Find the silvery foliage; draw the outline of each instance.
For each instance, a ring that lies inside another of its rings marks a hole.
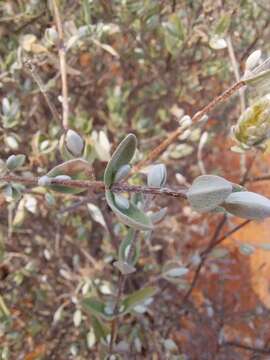
[[[150,217],[142,210],[137,205],[134,201],[131,201],[124,197],[118,194],[115,194],[111,189],[114,184],[123,178],[130,170],[130,163],[135,153],[137,144],[137,140],[134,134],[128,134],[116,149],[107,165],[104,175],[104,181],[106,189],[105,194],[107,203],[122,223],[132,228],[139,230],[151,230],[153,227]]]
[[[219,210],[226,211],[232,215],[246,219],[255,220],[263,219],[270,216],[270,200],[263,196],[254,192],[245,191],[240,185],[234,184],[223,178],[215,175],[203,175],[196,178],[187,192],[187,198],[189,201],[191,206],[194,210],[202,213],[206,212]]]
[[[187,197],[193,209],[199,212],[207,212],[215,209],[232,193],[233,187],[231,183],[225,179],[221,177],[214,175],[203,175],[196,178],[189,189],[187,193]]]
[[[262,195],[252,192],[247,191],[245,192],[236,192],[229,195],[225,202],[223,206],[228,212],[236,216],[247,219],[262,219],[266,218],[270,216],[270,200]]]

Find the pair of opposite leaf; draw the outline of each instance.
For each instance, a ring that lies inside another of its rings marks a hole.
[[[104,175],[105,193],[107,203],[122,223],[133,228],[140,230],[152,230],[153,225],[149,217],[136,205],[131,201],[119,195],[112,192],[111,188],[115,182],[117,182],[126,177],[127,174],[131,168],[130,163],[135,153],[137,145],[137,140],[135,134],[128,134],[116,149],[106,167]]]
[[[202,175],[195,179],[187,193],[187,197],[193,209],[202,213],[212,211],[224,210],[233,215],[246,219],[263,219],[270,216],[270,200],[259,194],[247,191],[242,187],[240,185],[234,184],[221,177],[213,175]]]

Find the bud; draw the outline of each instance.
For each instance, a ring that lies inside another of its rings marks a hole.
[[[49,177],[45,175],[45,176],[40,177],[38,180],[38,185],[44,187],[49,186],[51,183],[52,178]]]
[[[67,175],[59,175],[55,177],[54,178],[54,179],[59,180],[71,180],[71,177]]]
[[[192,124],[192,120],[190,116],[189,115],[185,115],[180,119],[179,124],[183,130],[191,126]]]
[[[261,54],[262,56],[261,50],[256,50],[250,54],[246,60],[245,64],[246,70],[251,70],[256,66],[257,66],[261,58]]]
[[[84,142],[80,135],[73,130],[69,129],[66,134],[65,140],[65,144],[67,149],[73,156],[78,157],[82,155],[83,154],[84,146]]]
[[[243,77],[243,81],[248,85],[252,87],[258,87],[261,89],[269,85],[270,77],[270,58],[268,58],[259,65],[252,68],[247,68]],[[254,59],[251,58],[251,61],[249,61],[250,65],[253,65],[255,62],[255,56],[259,56],[258,55],[254,55]]]
[[[270,200],[267,198],[259,194],[252,192],[244,191],[242,192],[235,192],[230,195],[229,196],[222,205],[230,214],[246,219],[263,219],[270,216]]]
[[[269,137],[270,129],[270,94],[268,94],[255,102],[252,106],[248,107],[245,111],[240,117],[235,127],[232,128],[233,135],[238,142],[245,147],[249,148],[249,147],[261,145]]]
[[[115,203],[120,209],[125,210],[129,209],[130,205],[129,200],[123,196],[119,195],[120,194],[115,194],[114,197]]]
[[[164,164],[157,164],[152,166],[151,166],[149,172],[148,170],[147,183],[149,187],[161,187],[165,184],[167,176],[167,173],[166,168]]]
[[[6,161],[6,165],[9,170],[14,170],[19,167],[23,165],[25,160],[25,155],[21,154],[17,155],[13,155],[9,156],[7,160]]]
[[[56,27],[50,27],[45,30],[45,32],[44,39],[47,46],[51,46],[56,44],[58,39],[58,33],[55,28]]]

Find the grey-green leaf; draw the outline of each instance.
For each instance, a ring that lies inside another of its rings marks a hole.
[[[132,265],[128,264],[127,262],[121,261],[115,261],[113,265],[124,275],[127,275],[135,272],[136,270],[136,268]]]
[[[93,315],[106,320],[111,320],[115,317],[113,316],[115,315],[106,313],[106,304],[93,297],[88,297],[90,298],[85,298],[82,302],[83,309]]]
[[[130,228],[126,236],[122,241],[119,247],[118,254],[118,260],[122,262],[126,262],[128,258],[128,255],[131,243],[133,240],[136,232],[137,231],[131,228]],[[135,250],[133,251],[133,255],[129,265],[135,265],[139,257],[140,253],[140,239],[136,237]]]
[[[203,175],[196,178],[187,193],[187,197],[193,209],[199,212],[206,212],[214,209],[220,205],[231,193],[233,189],[232,184],[224,178],[214,175]]]
[[[115,181],[115,177],[117,173],[118,170],[124,165],[129,164],[129,163],[132,159],[135,153],[137,144],[137,140],[135,135],[133,134],[128,134],[124,139],[118,146],[107,165],[104,175],[104,182],[106,187],[110,187]]]
[[[131,201],[129,204],[129,208],[125,209],[118,206],[115,201],[115,197],[113,193],[112,192],[107,190],[105,193],[107,203],[116,215],[120,221],[126,225],[139,230],[152,230],[153,226],[149,217],[134,204]]]
[[[93,327],[95,335],[98,340],[103,339],[105,339],[110,332],[110,330],[98,317],[94,316],[92,316],[91,319],[91,324]]]
[[[270,216],[270,200],[262,195],[253,192],[246,191],[242,192],[234,192],[227,198],[222,206],[231,214],[245,219],[262,219],[266,218]]]
[[[130,311],[137,305],[143,302],[149,298],[155,295],[157,288],[153,287],[147,287],[136,291],[129,295],[122,301],[122,305],[124,308],[124,312],[126,312]]]

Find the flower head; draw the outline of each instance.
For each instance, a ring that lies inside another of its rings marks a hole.
[[[245,111],[240,117],[235,127],[232,128],[233,133],[234,137],[243,147],[248,148],[255,146],[260,146],[269,138],[270,132],[270,94],[267,94],[245,110]]]

